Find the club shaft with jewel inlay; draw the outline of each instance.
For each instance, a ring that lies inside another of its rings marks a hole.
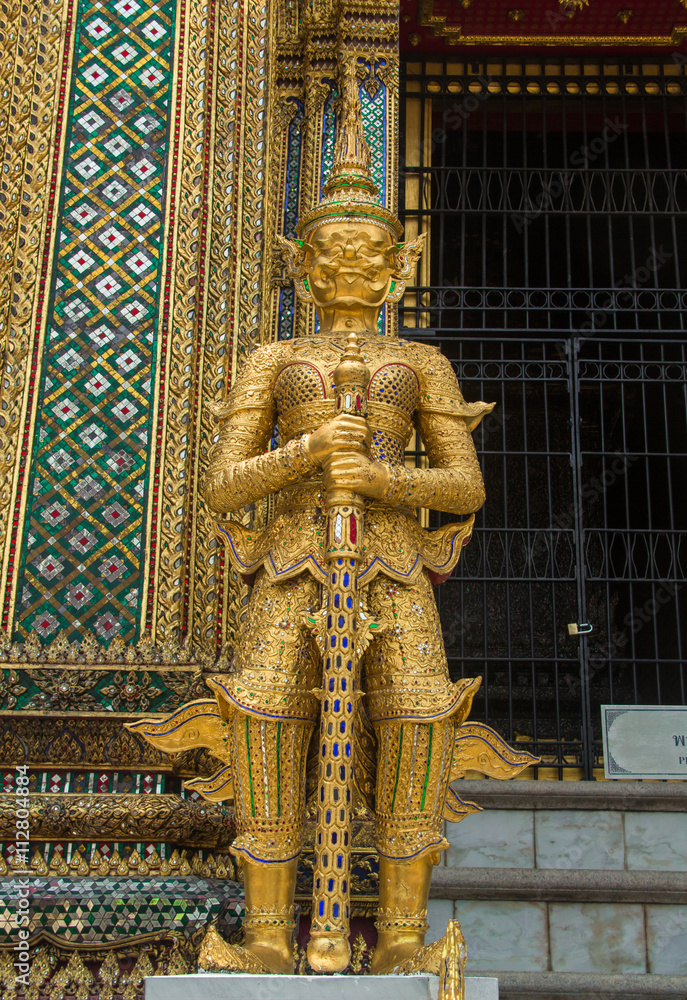
[[[325,589],[323,606],[326,613],[326,626],[324,630],[323,677],[319,739],[319,762],[312,918],[308,955],[311,965],[319,971],[340,972],[349,964],[350,890],[354,750],[353,738],[356,721],[356,701],[358,697],[360,608],[356,576],[363,545],[364,498],[352,491],[337,489],[327,491],[327,551],[328,583]],[[356,335],[350,334],[340,362],[334,372],[336,392],[336,413],[366,417],[369,374],[359,350]]]

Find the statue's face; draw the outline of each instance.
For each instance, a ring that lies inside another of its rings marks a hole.
[[[395,265],[391,236],[386,229],[373,223],[355,223],[329,222],[318,227],[308,240],[305,268],[309,288],[317,309],[324,310],[367,307],[380,308],[387,296],[394,273]]]

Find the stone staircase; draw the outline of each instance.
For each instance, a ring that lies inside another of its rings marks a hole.
[[[468,975],[498,975],[501,1000],[593,1000],[660,997],[687,998],[687,785],[680,782],[469,781],[457,786],[460,795],[483,806],[485,811],[448,826],[445,833],[451,844],[433,878],[430,903],[428,942],[441,936],[449,918],[455,915],[460,921],[468,946]]]

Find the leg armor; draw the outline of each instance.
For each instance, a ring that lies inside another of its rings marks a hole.
[[[377,762],[375,807],[377,848],[380,856],[380,900],[376,923],[378,939],[371,971],[378,974],[390,972],[422,947],[427,927],[427,904],[432,868],[448,844],[443,835],[443,816],[453,757],[456,728],[468,714],[475,683],[468,679],[454,684],[450,681],[435,601],[428,577],[424,575],[407,587],[379,576],[370,586],[368,599],[371,614],[385,621],[387,631],[372,645],[365,659],[363,684],[377,743]]]
[[[294,896],[298,858],[303,845],[306,757],[313,725],[255,717],[235,710],[228,723],[234,768],[235,818],[238,833],[231,849],[241,864],[246,896],[246,914],[243,924],[245,935],[244,949],[273,973],[293,974]]]
[[[214,680],[212,685],[224,709],[233,771],[237,835],[231,850],[242,865],[246,896],[245,939],[243,949],[273,972],[288,974],[293,972],[294,895],[297,865],[303,842],[306,801],[306,776],[307,750],[320,706],[309,691],[318,683],[319,660],[300,624],[302,615],[319,601],[319,585],[306,574],[283,583],[270,582],[260,573],[253,591],[247,619],[239,638],[235,673]]]
[[[422,947],[427,929],[427,904],[432,868],[448,844],[442,833],[443,813],[454,740],[455,722],[449,718],[431,724],[390,722],[374,725],[378,743],[378,760],[386,762],[386,767],[378,766],[376,825],[377,848],[380,856],[379,889],[379,907],[376,920],[378,939],[372,970],[376,974],[388,973]]]
[[[455,723],[451,717],[434,723],[392,722],[374,724],[378,747],[378,766],[376,788],[377,847],[380,855],[392,861],[404,862],[427,855],[437,855],[449,845],[442,834],[444,809],[455,737]]]
[[[261,571],[253,588],[247,617],[239,637],[234,672],[210,679],[226,720],[233,768],[237,836],[232,849],[236,857],[277,866],[298,857],[302,848],[305,807],[305,778],[307,751],[311,735],[319,714],[319,703],[310,691],[318,685],[321,671],[317,653],[303,625],[303,616],[320,602],[320,585],[306,573],[285,582],[270,581]]]
[[[297,858],[302,850],[305,808],[305,780],[307,750],[314,725],[258,718],[235,711],[230,722],[230,735],[235,778],[234,782],[237,835],[231,850],[238,857],[275,866]]]

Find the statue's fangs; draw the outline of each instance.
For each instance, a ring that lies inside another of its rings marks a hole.
[[[221,425],[203,490],[209,507],[223,516],[276,492],[275,516],[266,529],[254,531],[223,518],[218,527],[232,568],[254,582],[247,615],[238,639],[233,672],[207,680],[216,698],[189,703],[164,720],[135,722],[128,727],[167,752],[206,747],[226,763],[214,776],[186,783],[212,801],[234,800],[237,834],[232,851],[242,866],[246,895],[245,942],[229,946],[212,930],[200,956],[205,969],[293,973],[294,889],[308,801],[314,799],[317,813],[312,924],[308,960],[317,972],[342,972],[349,964],[350,820],[355,803],[363,803],[375,817],[379,870],[378,940],[370,972],[438,970],[443,948],[445,970],[453,960],[461,982],[465,948],[457,925],[450,926],[445,943],[424,948],[430,873],[446,846],[442,821],[456,821],[480,807],[460,799],[449,784],[470,769],[507,779],[536,761],[529,753],[515,753],[487,726],[465,722],[482,678],[450,682],[432,585],[449,576],[471,534],[474,514],[484,503],[484,486],[470,433],[494,404],[465,402],[450,364],[435,347],[379,336],[378,317],[383,303],[399,301],[422,250],[423,237],[404,244],[399,220],[378,202],[364,135],[354,66],[345,68],[333,170],[320,204],[299,221],[296,240],[278,238],[299,297],[314,304],[319,318],[319,335],[263,346],[248,358],[218,413]],[[423,531],[414,515],[419,506],[465,517],[434,532]],[[414,427],[424,441],[430,468],[407,469],[403,456]],[[309,757],[318,761],[318,780],[311,789],[306,779]],[[279,429],[280,447],[267,452],[275,422]]]

